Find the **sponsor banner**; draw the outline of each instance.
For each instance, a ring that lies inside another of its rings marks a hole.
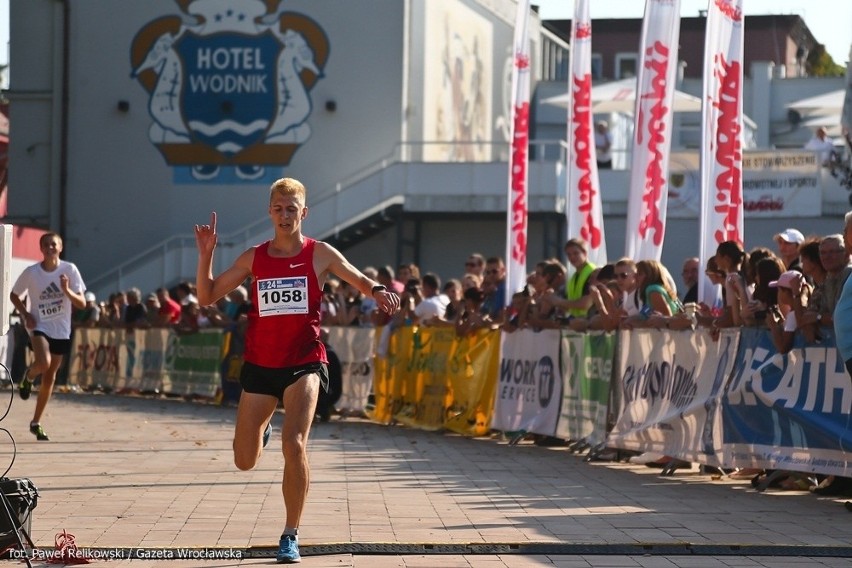
[[[498,430],[515,432],[521,431],[547,435],[554,435],[559,414],[559,409],[562,393],[562,383],[559,365],[560,330],[544,330],[535,332],[526,328],[512,333],[501,333],[501,357],[492,427]]]
[[[820,192],[820,166],[815,153],[793,150],[768,152],[752,151],[743,154],[742,163],[743,206],[745,218],[797,217],[817,217],[821,215],[821,199],[815,198]],[[701,202],[699,168],[699,155],[691,152],[672,152],[669,179],[669,201],[668,216],[674,218],[696,218],[699,214]]]
[[[621,344],[618,367],[620,396],[620,406],[615,426],[608,438],[607,446],[639,451],[655,452],[700,463],[718,464],[714,449],[718,446],[718,398],[733,367],[737,347],[739,329],[723,329],[715,342],[707,330],[673,332],[666,330],[643,329],[619,333]]]
[[[161,387],[162,378],[166,369],[165,359],[169,343],[169,337],[175,333],[167,328],[155,328],[151,329],[128,331],[125,335],[126,364],[123,372],[117,378],[113,386],[118,391],[126,390],[144,392],[154,392]]]
[[[202,330],[196,333],[181,335],[169,331],[165,356],[165,370],[162,382],[162,392],[183,395],[194,395],[212,397],[216,395],[221,383],[221,363],[224,359],[223,346],[223,334],[220,329]]]
[[[445,410],[449,405],[448,398],[449,394],[446,376],[448,359],[455,336],[455,330],[451,328],[408,327],[399,330],[404,338],[395,364],[398,369],[396,375],[405,385],[398,410],[393,414],[393,419],[402,424],[428,430],[437,430],[443,427]]]
[[[449,401],[444,426],[448,429],[463,435],[483,436],[489,433],[494,408],[495,394],[499,364],[500,333],[482,328],[474,334],[455,339],[448,363]]]
[[[592,445],[597,445],[606,439],[607,418],[616,341],[615,334],[596,332],[582,334],[564,332],[561,340],[562,366],[562,396],[561,409],[556,428],[556,436],[566,440],[583,440]]]
[[[731,380],[722,402],[722,458],[726,466],[789,470],[848,476],[852,475],[848,448],[852,447],[852,431],[849,427],[852,402],[852,385],[837,351],[832,330],[822,327],[823,338],[819,345],[807,344],[798,335],[792,350],[785,355],[778,354],[772,344],[769,334],[762,330],[744,329]]]
[[[73,345],[69,364],[68,385],[77,385],[83,388],[99,386],[114,389],[119,376],[127,367],[127,357],[125,336],[125,329],[98,328],[76,328],[73,334]]]
[[[373,381],[373,348],[376,332],[375,328],[347,327],[329,327],[328,341],[340,360],[342,371],[342,394],[335,406],[339,411],[360,413],[365,409],[372,389]]]

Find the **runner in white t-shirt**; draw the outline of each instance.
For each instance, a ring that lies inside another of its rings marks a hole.
[[[30,342],[34,355],[34,362],[25,372],[19,386],[19,392],[22,399],[29,399],[33,382],[40,374],[42,378],[30,431],[40,440],[45,441],[49,439],[39,421],[51,396],[57,372],[64,358],[71,351],[71,319],[73,307],[84,308],[86,304],[84,295],[85,286],[79,271],[73,263],[62,261],[59,257],[63,249],[62,239],[55,233],[46,233],[40,239],[40,247],[44,261],[27,267],[18,278],[10,294],[11,301],[23,320],[30,337]]]

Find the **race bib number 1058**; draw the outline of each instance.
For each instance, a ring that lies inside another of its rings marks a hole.
[[[308,284],[307,277],[290,277],[284,278],[261,279],[257,281],[258,312],[260,317],[276,315],[308,314]]]

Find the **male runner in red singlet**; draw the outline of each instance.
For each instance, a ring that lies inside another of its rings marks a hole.
[[[240,379],[243,390],[238,407],[233,446],[235,464],[241,471],[255,467],[261,453],[264,432],[279,402],[283,400],[284,416],[282,434],[285,463],[282,487],[286,518],[277,556],[278,563],[300,563],[297,532],[309,484],[309,469],[306,446],[320,387],[327,385],[326,352],[320,337],[320,308],[323,284],[330,273],[377,300],[378,308],[392,315],[399,307],[399,297],[363,274],[330,245],[301,235],[301,226],[308,213],[305,186],[294,178],[284,178],[275,182],[270,189],[269,215],[274,227],[274,238],[243,252],[229,268],[214,278],[212,274],[213,253],[217,243],[216,212],[211,213],[210,225],[195,225],[195,233],[199,256],[197,275],[197,294],[200,305],[211,305],[251,277],[252,306],[249,315],[243,366]]]

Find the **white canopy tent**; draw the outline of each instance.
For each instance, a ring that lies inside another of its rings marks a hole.
[[[592,93],[593,112],[597,114],[610,113],[623,113],[630,114],[634,112],[637,79],[634,77],[593,86]],[[681,91],[675,91],[673,111],[678,112],[701,112],[701,102],[699,98]],[[569,97],[569,92],[564,94],[548,98],[541,101],[544,103],[567,108]]]
[[[846,90],[840,89],[798,100],[787,105],[788,110],[796,111],[804,120],[800,123],[814,130],[825,126],[828,136],[838,138],[841,134],[841,118]]]

